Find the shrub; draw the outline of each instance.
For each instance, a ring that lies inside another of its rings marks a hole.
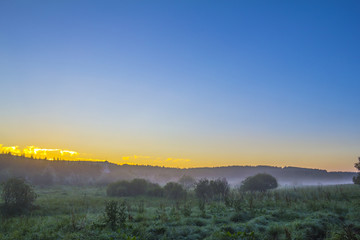
[[[125,181],[117,181],[119,182],[115,182],[108,185],[107,190],[107,195],[110,196],[116,196],[120,197],[125,196],[129,196],[129,191],[128,193],[129,186],[129,182]]]
[[[140,200],[140,202],[138,204],[138,213],[142,214],[143,213],[145,212],[145,204],[144,200]]]
[[[183,175],[178,181],[178,183],[182,185],[184,189],[188,190],[194,187],[196,182],[194,178],[190,176],[186,175]]]
[[[32,187],[28,184],[22,179],[16,178],[12,178],[3,183],[3,187],[1,196],[4,202],[2,213],[8,215],[12,215],[21,213],[26,210],[30,209],[37,196]]]
[[[206,217],[206,203],[205,201],[200,199],[198,203],[199,210],[201,211],[201,215],[202,217]]]
[[[213,180],[210,181],[210,185],[211,191],[213,195],[213,197],[220,198],[220,199],[224,199],[228,196],[230,189],[230,187],[226,179],[225,178],[219,179]]]
[[[278,185],[276,178],[268,174],[262,173],[264,174],[258,174],[254,176],[251,176],[247,178],[243,181],[241,186],[240,189],[242,191],[265,191],[267,190],[276,188]]]
[[[107,188],[107,195],[110,196],[124,197],[129,196],[149,195],[152,196],[162,196],[163,194],[162,188],[157,184],[151,183],[144,179],[135,179],[130,182],[126,181],[120,181],[109,184]]]
[[[164,191],[163,188],[161,188],[159,184],[153,183],[148,183],[147,192],[146,194],[150,196],[157,197],[162,197],[164,195]]]
[[[126,203],[124,202],[119,203],[115,201],[111,201],[107,202],[105,208],[105,223],[109,225],[110,225],[111,229],[114,230],[118,227],[125,227],[126,219],[127,216],[126,211]]]
[[[199,180],[195,186],[195,190],[196,196],[200,199],[204,201],[207,201],[213,199],[217,199],[224,200],[228,195],[230,191],[230,187],[226,179],[225,178],[219,179],[209,181],[208,179],[203,179]]]
[[[147,180],[143,179],[133,179],[130,183],[128,191],[129,192],[131,196],[144,195],[146,192],[148,185],[149,182]]]
[[[201,179],[196,183],[195,190],[196,195],[201,201],[205,201],[212,197],[212,191],[210,185],[210,183],[208,179]]]
[[[245,222],[251,219],[252,217],[253,216],[249,213],[244,211],[244,212],[241,213],[239,212],[234,213],[230,218],[231,221],[234,222]]]
[[[186,196],[186,192],[180,184],[173,182],[168,182],[164,187],[164,192],[165,196],[171,199],[184,199]]]
[[[254,234],[254,232],[240,232],[232,233],[228,231],[226,232],[217,232],[214,234],[214,238],[220,240],[251,240],[255,239]]]
[[[187,217],[191,216],[192,210],[192,206],[190,201],[188,201],[184,203],[182,211],[184,216]]]
[[[360,173],[357,174],[357,175],[353,177],[353,181],[355,185],[356,184],[360,185]],[[354,164],[354,167],[359,170],[360,170],[360,157],[358,158],[359,162]]]

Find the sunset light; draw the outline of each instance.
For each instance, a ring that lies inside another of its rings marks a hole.
[[[200,240],[241,239],[245,240],[284,239],[325,240],[360,239],[360,0],[279,1],[257,0],[244,1],[240,0],[176,0],[138,1],[116,0],[0,0],[0,240],[66,240],[75,239],[98,240],[163,240],[167,239]]]
[[[11,153],[12,155],[29,157],[42,159],[53,160],[81,161],[105,161],[108,159],[102,159],[87,157],[92,154],[82,153],[76,152],[76,151],[60,149],[49,149],[32,146],[27,146],[22,149],[18,146],[5,146],[0,143],[0,153],[6,154]],[[140,155],[133,155],[129,156],[120,156],[119,159],[111,159],[110,161],[114,163],[121,164],[138,165],[145,165],[164,166],[186,168],[192,165],[188,163],[192,160],[188,159],[165,157],[146,156]]]
[[[79,153],[75,151],[66,150],[60,149],[49,149],[41,148],[33,146],[28,146],[24,149],[20,149],[19,146],[4,146],[0,143],[0,153],[11,153],[11,154],[20,156],[22,155],[27,157],[42,158],[46,158],[50,160],[60,159],[60,158],[68,160],[78,160],[78,158],[75,158]]]

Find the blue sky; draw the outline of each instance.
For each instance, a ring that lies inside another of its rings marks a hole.
[[[360,4],[356,1],[146,1],[0,1],[0,82],[3,90],[0,99],[2,104],[0,132],[0,143],[9,146],[16,145],[23,146],[34,145],[46,148],[67,148],[90,154],[97,158],[121,162],[122,156],[135,155],[152,156],[138,163],[179,166],[252,165],[263,164],[283,166],[287,165],[313,167],[334,170],[353,170],[353,164],[359,155],[360,135],[359,119],[360,33]],[[167,158],[192,160],[186,163],[160,162]]]

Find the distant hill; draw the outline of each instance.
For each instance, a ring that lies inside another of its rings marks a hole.
[[[226,178],[232,186],[238,184],[247,177],[259,173],[268,173],[276,177],[281,185],[313,185],[320,184],[324,185],[333,184],[341,184],[352,183],[352,177],[357,174],[354,172],[327,172],[326,170],[291,167],[253,166],[234,166],[206,168],[194,168],[184,169],[137,165],[118,165],[110,162],[64,161],[65,160],[52,161],[44,159],[36,159],[8,154],[0,154],[0,182],[12,177],[22,177],[36,185],[66,184],[79,185],[100,185],[119,180],[129,180],[135,178],[144,178],[162,184],[171,181],[177,181],[181,176],[186,175],[190,176],[196,179],[205,178]]]

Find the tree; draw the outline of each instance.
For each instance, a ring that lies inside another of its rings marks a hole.
[[[178,181],[178,183],[182,185],[184,189],[188,190],[194,187],[194,186],[196,182],[194,178],[188,175],[183,175]]]
[[[225,199],[225,197],[229,194],[230,188],[229,184],[225,178],[217,178],[219,179],[211,180],[205,179],[201,179],[196,183],[195,187],[195,191],[196,195],[199,199],[203,201],[216,200],[220,200]]]
[[[164,187],[164,192],[165,196],[169,198],[178,200],[180,199],[184,199],[186,196],[186,192],[180,184],[175,182],[168,182]]]
[[[119,182],[115,182],[108,185],[107,190],[107,195],[110,196],[116,196],[120,197],[129,196],[129,191],[128,191],[130,183],[127,181],[117,181]]]
[[[241,186],[240,189],[242,191],[265,191],[267,190],[276,188],[278,185],[276,178],[271,175],[264,173],[260,174],[258,174],[247,178],[243,181]]]
[[[218,179],[210,181],[210,186],[213,197],[217,198],[218,199],[225,199],[225,197],[229,194],[230,188],[230,186],[227,181],[226,178],[218,178]]]
[[[195,193],[198,198],[203,201],[206,201],[210,199],[213,195],[212,190],[210,186],[210,182],[208,179],[204,178],[205,179],[201,179],[196,183],[195,188]]]
[[[141,195],[145,195],[147,189],[148,181],[144,179],[142,179],[136,178],[131,181],[130,184],[128,191],[129,191],[130,195],[135,196]]]
[[[360,172],[356,175],[358,176],[354,176],[353,179],[354,184],[359,184],[360,186]],[[358,162],[354,164],[354,167],[358,169],[359,171],[360,169],[360,156],[358,159]]]
[[[155,183],[150,183],[150,182],[146,185],[148,185],[146,195],[156,197],[162,197],[163,195],[164,190],[163,189],[159,184]]]
[[[28,184],[23,179],[17,178],[11,178],[3,184],[2,192],[1,196],[4,202],[2,212],[6,214],[6,215],[10,215],[19,214],[31,208],[34,201],[36,200],[37,196],[32,187]]]
[[[108,202],[107,201],[105,208],[105,223],[109,225],[110,226],[112,230],[114,230],[118,227],[125,227],[126,221],[127,212],[126,211],[126,204],[123,200],[123,202],[118,202],[113,200]]]
[[[109,184],[107,187],[107,195],[110,196],[115,196],[119,197],[132,196],[146,195],[159,197],[163,196],[163,190],[158,184],[152,183],[144,179],[135,179],[130,182],[122,180],[123,181],[119,181]]]

